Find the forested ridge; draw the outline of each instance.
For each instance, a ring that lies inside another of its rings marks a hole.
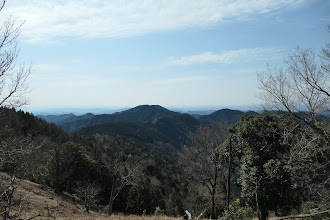
[[[326,195],[327,189],[329,148],[327,139],[314,133],[289,115],[264,113],[249,116],[245,114],[233,125],[226,123],[190,123],[197,120],[188,115],[162,116],[146,122],[118,122],[101,124],[83,128],[77,134],[68,134],[55,124],[47,122],[29,113],[7,108],[1,108],[2,171],[53,188],[59,195],[65,192],[77,196],[86,203],[86,212],[90,209],[108,212],[120,212],[128,214],[153,214],[158,206],[168,216],[182,216],[187,209],[195,215],[203,212],[205,216],[218,216],[225,215],[228,202],[233,204],[233,209],[242,210],[251,217],[256,216],[255,207],[264,212],[280,216],[318,207],[326,208],[328,203]],[[170,129],[179,128],[178,137],[173,136],[165,129],[167,124],[171,125]],[[324,128],[329,129],[328,120],[324,120]],[[184,138],[183,142],[174,141],[179,137]],[[94,193],[87,200],[89,190]],[[231,189],[228,191],[228,174]],[[154,125],[163,120],[160,126]],[[257,193],[258,201],[254,200]]]
[[[111,166],[117,163],[124,166],[126,161],[128,166],[137,163],[141,168],[133,174],[136,175],[137,186],[129,184],[123,188],[116,201],[114,207],[116,211],[141,214],[145,210],[146,213],[153,213],[155,208],[158,206],[165,208],[165,202],[176,209],[176,205],[174,205],[168,200],[169,196],[175,197],[184,191],[184,180],[180,178],[182,172],[176,162],[176,159],[155,149],[162,146],[166,147],[167,143],[158,143],[148,144],[132,138],[114,135],[101,135],[97,134],[84,137],[73,136],[68,134],[54,124],[50,124],[28,113],[20,111],[17,112],[13,109],[1,108],[2,144],[9,144],[19,139],[26,142],[28,149],[22,149],[22,152],[26,150],[26,154],[15,154],[11,159],[7,158],[3,163],[2,169],[7,172],[22,178],[26,178],[36,182],[50,186],[59,193],[66,191],[74,194],[77,186],[83,182],[97,184],[102,188],[102,196],[97,200],[106,207],[110,196],[109,191],[112,183],[111,178],[113,176]],[[137,201],[126,201],[131,197],[132,200],[136,197],[129,196],[134,187],[134,193],[140,193],[141,195],[139,199],[147,202],[137,207],[128,204]],[[21,164],[23,157],[26,164]],[[144,194],[138,190],[145,190]],[[129,161],[127,157],[131,157]],[[24,165],[27,169],[23,169]]]

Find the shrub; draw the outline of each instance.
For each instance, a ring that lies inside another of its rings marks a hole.
[[[154,216],[153,220],[158,220],[159,218],[159,216],[161,216],[165,214],[165,211],[158,206],[158,208],[157,206],[154,212],[155,218]]]
[[[252,219],[255,215],[255,213],[252,208],[241,207],[240,204],[240,199],[236,199],[230,206],[229,204],[229,209],[225,211],[223,216],[218,219],[221,220],[248,220]]]

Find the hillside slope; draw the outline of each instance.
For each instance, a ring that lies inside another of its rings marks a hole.
[[[150,143],[157,141],[168,142],[172,142],[170,139],[158,131],[148,124],[140,122],[114,122],[108,123],[100,124],[82,128],[74,134],[81,135],[89,135],[98,134],[105,135],[103,134],[114,135],[120,135],[133,138],[143,142]]]
[[[65,120],[69,118],[76,117],[77,117],[77,116],[71,113],[70,114],[54,115],[38,115],[37,117],[44,119],[46,122],[53,123],[57,124],[60,123]]]
[[[14,200],[18,201],[25,197],[25,200],[19,203],[17,202],[13,207],[11,213],[12,215],[20,213],[19,206],[22,206],[21,214],[20,218],[24,219],[28,219],[34,216],[40,216],[39,219],[47,217],[52,217],[67,219],[77,219],[85,215],[85,213],[82,205],[75,205],[73,201],[73,197],[65,194],[61,196],[56,195],[50,188],[45,188],[40,185],[27,180],[16,178],[14,184],[15,188],[14,195]],[[11,178],[8,174],[1,172],[0,177],[1,183],[4,185],[9,185]]]
[[[94,125],[115,122],[144,122],[167,116],[173,116],[180,115],[180,113],[174,112],[160,106],[156,105],[142,105],[131,109],[116,113],[112,114],[106,114],[96,115],[91,118],[77,118],[73,121],[66,122],[60,125],[64,130],[68,132],[73,133],[79,130],[80,128]]]
[[[126,216],[122,215],[114,215],[110,216],[99,212],[103,207],[96,207],[88,213],[85,212],[82,201],[78,200],[72,195],[65,193],[62,195],[56,195],[52,189],[43,186],[27,180],[16,178],[14,184],[15,188],[14,195],[14,201],[17,201],[12,207],[10,214],[13,215],[20,213],[19,219],[51,219],[82,220],[80,219],[89,220],[104,220],[108,219],[117,220],[122,220],[126,219],[135,220],[151,220],[156,217],[151,216],[140,216],[130,215]],[[4,172],[0,172],[0,182],[5,185],[9,184],[11,180],[11,176]],[[182,218],[165,217],[169,220],[177,220]],[[17,202],[24,199],[22,202]]]
[[[133,138],[146,143],[150,143],[159,142],[168,143],[180,148],[185,141],[187,134],[195,131],[200,124],[198,120],[191,116],[187,114],[181,114],[183,115],[167,116],[157,118],[146,123],[142,122],[116,122],[99,124],[82,128],[74,134],[81,135],[103,134],[114,135],[119,135]]]
[[[216,111],[208,115],[201,116],[199,119],[201,122],[210,123],[220,123],[229,124],[227,125],[233,124],[240,120],[241,117],[245,114],[250,115],[248,116],[257,115],[259,114],[256,112],[251,111],[247,112],[246,113],[238,110],[225,109],[221,109],[221,110]]]
[[[30,180],[54,188],[59,186],[57,192],[67,192],[74,193],[78,184],[91,182],[99,185],[102,189],[98,204],[107,205],[111,189],[112,165],[113,161],[124,163],[128,157],[140,162],[143,166],[137,175],[136,183],[139,188],[128,186],[117,196],[113,211],[117,212],[141,214],[145,209],[147,214],[153,214],[156,207],[166,208],[167,214],[172,215],[183,213],[183,206],[175,202],[183,200],[186,193],[187,182],[184,176],[184,172],[178,162],[176,153],[178,149],[171,144],[161,134],[159,139],[152,143],[121,135],[99,134],[83,136],[70,135],[54,124],[50,124],[43,120],[25,112],[6,108],[0,108],[0,142],[1,150],[10,153],[12,159],[5,158],[4,154],[0,155],[0,170],[10,173],[14,173],[18,177],[23,177]],[[156,131],[146,127],[148,132],[141,132],[153,139],[155,134],[159,135]],[[137,203],[134,193],[139,193],[144,202]],[[135,127],[127,126],[135,132],[139,131],[139,126]],[[20,154],[11,154],[15,149],[19,149]],[[61,161],[59,169],[56,167],[57,161]],[[144,125],[150,126],[146,123],[142,123],[141,129]],[[116,155],[122,155],[118,161]],[[128,208],[127,204],[132,204]]]

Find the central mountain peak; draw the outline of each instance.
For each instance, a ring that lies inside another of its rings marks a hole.
[[[167,109],[161,106],[157,105],[141,105],[136,107],[120,112],[113,114],[119,117],[122,116],[121,119],[127,121],[147,121],[159,118],[166,116],[171,116],[180,115],[180,113],[174,112]]]

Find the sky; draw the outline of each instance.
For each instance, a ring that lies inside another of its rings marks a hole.
[[[238,106],[257,106],[261,102],[257,97],[258,92],[257,71],[262,71],[268,64],[272,66],[281,66],[286,55],[297,46],[319,50],[328,42],[330,34],[326,26],[330,23],[330,1],[325,0],[105,0],[9,0],[0,15],[0,22],[7,16],[12,16],[19,22],[24,22],[19,40],[20,54],[17,62],[33,66],[33,71],[29,81],[31,92],[27,95],[30,99],[29,109],[83,107],[111,108],[132,107],[144,104],[155,104],[168,107],[211,106],[215,107]]]

